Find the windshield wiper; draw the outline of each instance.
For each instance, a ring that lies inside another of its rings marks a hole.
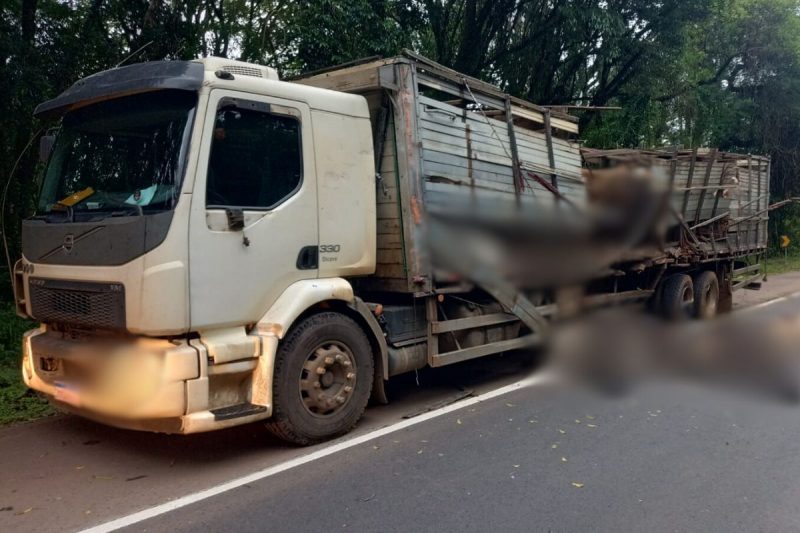
[[[109,204],[115,207],[124,209],[120,211],[111,211],[111,215],[116,216],[118,212],[124,214],[133,211],[139,216],[144,216],[144,212],[142,206],[136,204],[132,204],[106,197],[103,201],[103,204]]]

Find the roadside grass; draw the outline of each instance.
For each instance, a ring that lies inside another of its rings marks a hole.
[[[768,274],[782,274],[792,272],[800,271],[800,252],[794,251],[785,256],[783,253],[777,254],[771,254],[768,259],[767,264],[767,270]]]
[[[26,388],[23,382],[21,374],[21,340],[23,332],[35,326],[32,322],[24,320],[17,316],[12,306],[0,304],[0,426],[6,425],[17,422],[27,421],[53,414],[54,411],[47,401],[39,397],[32,391]]]

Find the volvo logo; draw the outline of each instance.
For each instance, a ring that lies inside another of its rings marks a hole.
[[[76,244],[81,241],[88,238],[104,229],[104,226],[99,226],[81,234],[76,237],[73,233],[69,233],[64,236],[62,243],[40,257],[37,259],[41,262],[58,253],[70,254]]]
[[[65,235],[63,243],[62,248],[66,253],[70,253],[73,248],[75,240],[74,234],[69,234]]]

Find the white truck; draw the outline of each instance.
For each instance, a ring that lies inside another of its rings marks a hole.
[[[22,371],[25,382],[64,409],[118,427],[187,434],[262,421],[281,438],[303,445],[342,435],[357,423],[370,399],[385,403],[384,384],[390,377],[430,365],[435,367],[530,346],[541,341],[558,309],[554,280],[516,283],[492,269],[476,267],[481,252],[453,262],[452,222],[480,211],[476,198],[487,198],[523,212],[562,213],[588,203],[575,118],[504,95],[500,90],[409,53],[399,57],[358,63],[283,82],[272,68],[219,58],[137,64],[94,74],[36,109],[37,117],[61,119],[59,135],[41,144],[48,157],[37,214],[23,223],[23,256],[13,270],[18,312],[42,324],[24,336]],[[585,302],[605,303],[653,298],[669,313],[705,314],[740,274],[757,274],[757,263],[744,264],[741,258],[765,252],[766,225],[760,215],[737,223],[751,230],[746,248],[706,249],[683,220],[674,246],[609,256],[576,276],[594,280]],[[733,185],[720,178],[716,189],[707,173],[701,194],[717,200],[708,216],[692,224],[709,230],[724,220],[717,205]],[[693,236],[691,256],[681,252],[689,234]],[[768,190],[768,172],[758,180],[759,191]],[[749,198],[758,213],[766,200]]]

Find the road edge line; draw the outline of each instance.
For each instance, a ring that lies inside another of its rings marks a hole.
[[[800,297],[800,291],[776,298],[772,300],[738,310],[737,313],[743,313],[757,310],[766,308],[776,304],[785,302],[790,300],[796,298]]]
[[[480,403],[492,399],[533,386],[553,382],[555,375],[551,372],[544,372],[517,382],[474,397],[468,398],[436,410],[339,442],[306,455],[283,462],[258,471],[176,499],[82,530],[81,533],[106,533],[118,530],[188,506],[303,465],[419,424]]]

